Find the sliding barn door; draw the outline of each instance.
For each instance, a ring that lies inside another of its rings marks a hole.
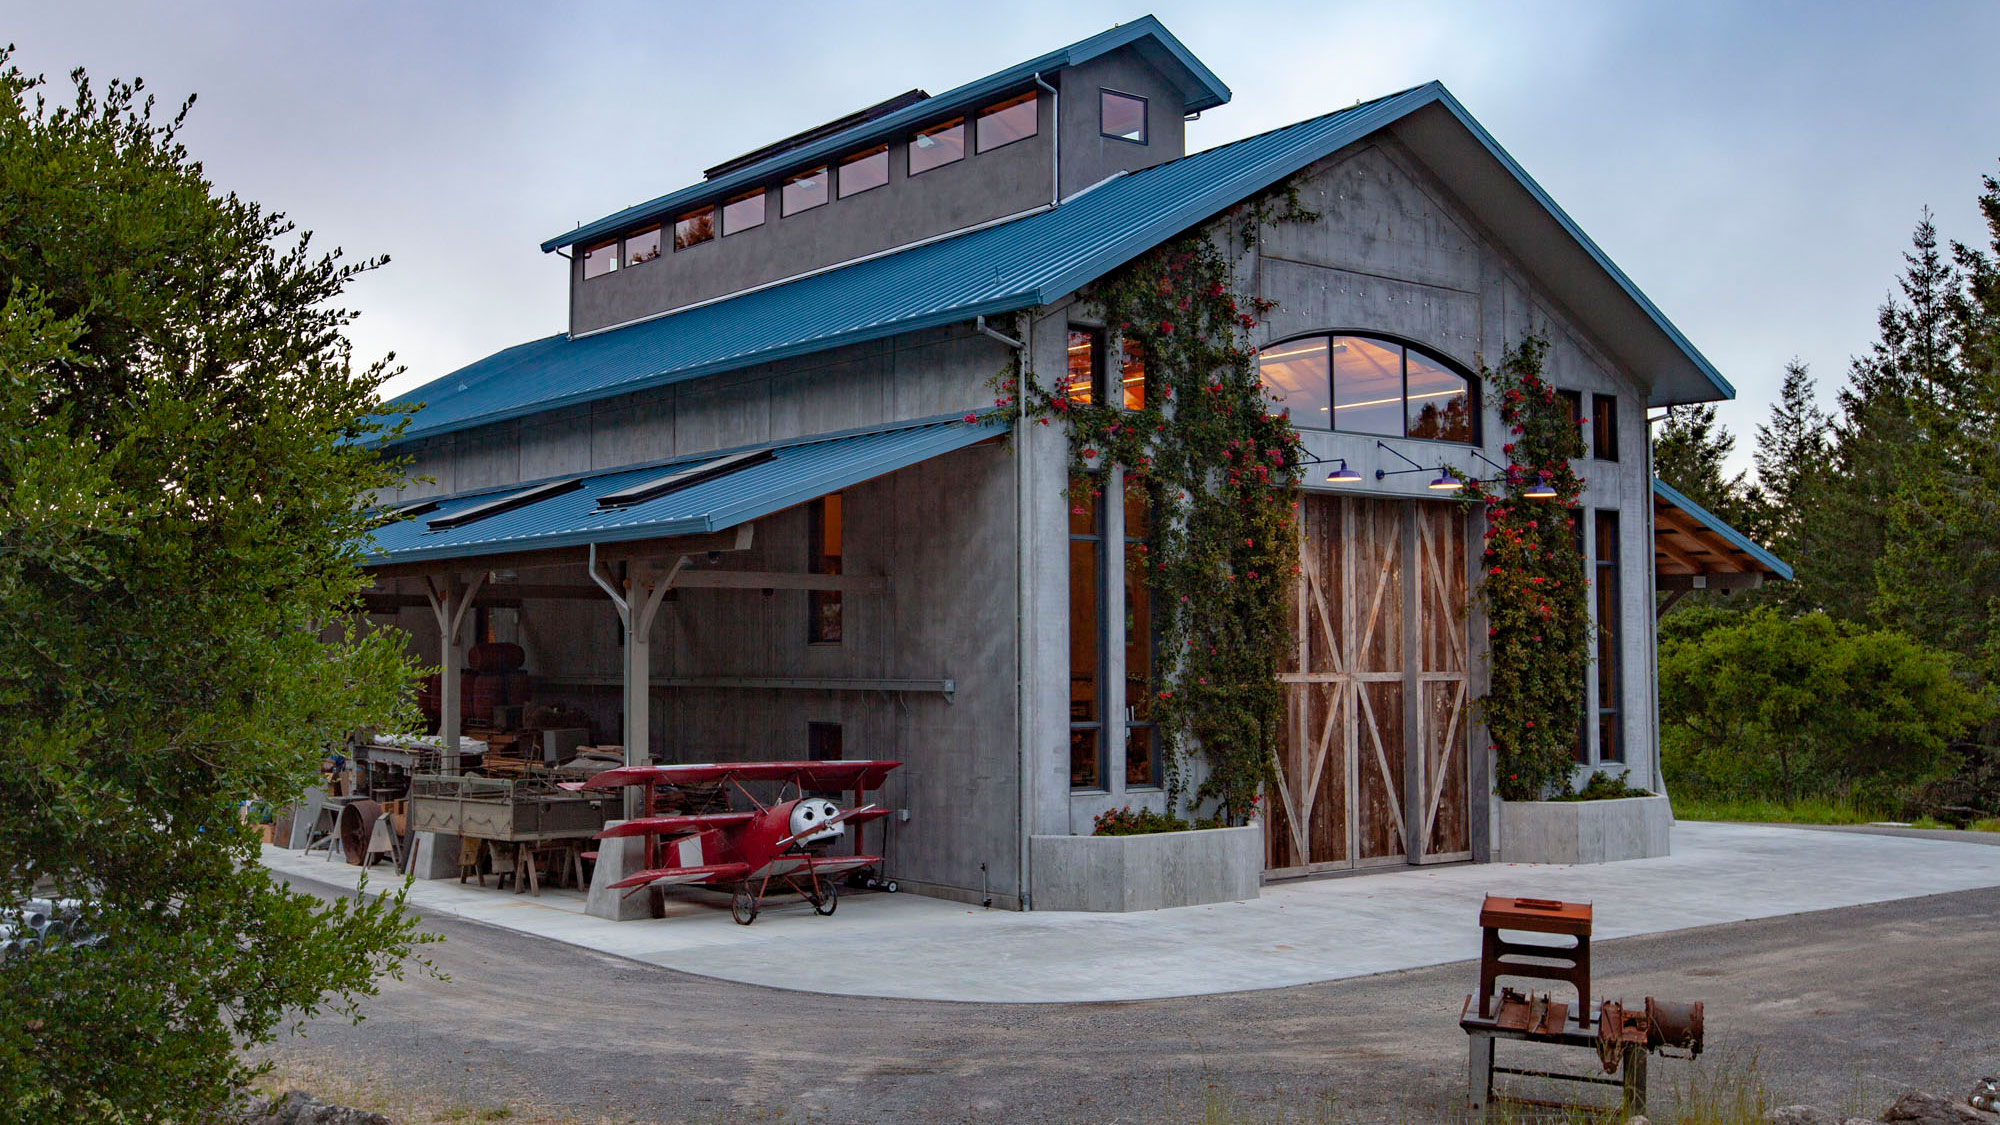
[[[1467,754],[1464,518],[1453,505],[1309,495],[1302,499],[1300,576],[1291,593],[1292,640],[1279,679],[1286,686],[1287,712],[1267,826],[1267,866],[1273,873],[1292,874],[1470,857]]]

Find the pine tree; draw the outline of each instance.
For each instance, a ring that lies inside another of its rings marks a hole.
[[[1758,425],[1753,456],[1762,503],[1759,522],[1752,534],[1797,569],[1806,564],[1801,551],[1800,530],[1812,519],[1807,509],[1818,500],[1825,478],[1832,418],[1817,405],[1815,384],[1806,364],[1796,359],[1787,363],[1778,401],[1773,404],[1768,422]],[[1758,600],[1775,602],[1801,611],[1811,607],[1796,603],[1797,582],[1774,585]]]
[[[1659,478],[1720,519],[1738,528],[1754,522],[1759,499],[1743,472],[1727,476],[1725,465],[1735,446],[1735,436],[1717,422],[1717,409],[1712,403],[1672,407],[1653,440],[1654,472]]]

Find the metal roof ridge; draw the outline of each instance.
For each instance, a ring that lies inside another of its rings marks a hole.
[[[1206,96],[1188,100],[1191,113],[1225,104],[1233,97],[1227,86],[1168,31],[1157,18],[1149,14],[1128,24],[1118,25],[1078,41],[956,87],[898,110],[719,176],[629,206],[543,241],[539,247],[545,253],[601,236],[711,196],[720,196],[776,175],[786,168],[813,163],[849,146],[894,133],[932,115],[945,114],[1033,79],[1035,75],[1074,66],[1144,39],[1152,39],[1206,91]]]

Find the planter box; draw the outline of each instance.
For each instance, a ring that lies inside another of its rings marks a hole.
[[[1255,825],[1130,836],[1032,836],[1030,850],[1032,907],[1037,910],[1122,912],[1252,899],[1258,897],[1263,860],[1262,826]]]
[[[1501,802],[1500,862],[1569,864],[1598,863],[1665,856],[1670,853],[1669,835],[1674,818],[1666,795],[1593,801]]]

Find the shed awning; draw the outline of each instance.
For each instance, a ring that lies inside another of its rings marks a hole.
[[[375,531],[363,566],[427,562],[696,535],[727,530],[761,517],[1007,432],[1005,420],[990,414],[973,421],[953,418],[707,453],[700,456],[607,472],[528,482],[408,503],[394,510],[401,518]]]
[[[1658,478],[1652,480],[1656,581],[1659,590],[1681,592],[1694,589],[1743,589],[1759,587],[1768,579],[1792,580],[1793,569],[1771,553]]]

